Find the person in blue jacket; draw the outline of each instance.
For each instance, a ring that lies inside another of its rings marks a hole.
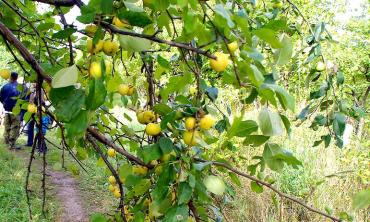
[[[5,127],[4,132],[4,138],[5,142],[9,147],[11,149],[20,149],[20,147],[15,145],[17,139],[19,135],[20,127],[20,115],[13,115],[12,111],[17,102],[17,99],[21,93],[17,88],[18,84],[17,80],[18,78],[18,73],[12,71],[9,82],[2,87],[0,91],[0,101],[3,105],[5,112],[5,116],[4,123]]]
[[[45,137],[47,130],[50,124],[52,123],[51,119],[49,115],[45,113],[44,112],[42,116],[41,127],[42,128],[41,130],[43,137]],[[40,141],[42,142],[37,142],[39,138],[37,137],[35,142],[37,143],[37,147],[38,151],[42,153],[47,151],[47,149],[46,145],[45,140]],[[37,135],[38,133],[38,126],[36,126],[35,129],[35,134]]]

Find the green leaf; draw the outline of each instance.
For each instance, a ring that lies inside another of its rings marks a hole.
[[[160,148],[158,144],[153,144],[151,145],[147,145],[142,148],[144,149],[139,149],[139,156],[143,159],[145,163],[149,163],[150,161],[159,159],[163,154],[162,153]]]
[[[173,111],[164,116],[160,123],[161,129],[165,129],[167,128],[167,124],[170,122],[174,121],[176,118],[176,111]]]
[[[259,146],[263,144],[270,138],[269,136],[259,135],[248,135],[250,136],[246,136],[245,140],[243,141],[243,145],[249,145],[254,146],[256,146],[254,147]]]
[[[66,124],[67,134],[69,137],[82,136],[88,126],[88,112],[83,110],[84,111],[80,111],[78,115],[68,123]]]
[[[301,120],[305,120],[307,116],[309,113],[310,108],[310,104],[308,105],[304,108],[303,108],[297,117],[297,119]]]
[[[95,16],[97,12],[94,8],[90,7],[91,6],[84,5],[83,7],[82,5],[80,12],[81,10],[81,15],[76,18],[78,21],[84,24],[86,24],[93,23],[94,21]]]
[[[44,32],[49,30],[50,29],[54,27],[55,23],[51,22],[47,22],[45,23],[41,23],[37,26],[37,30],[40,32]]]
[[[103,214],[97,213],[93,213],[95,214],[91,215],[90,220],[92,222],[106,222],[108,221]]]
[[[123,20],[127,20],[130,25],[135,26],[142,27],[142,28],[152,23],[151,19],[148,16],[145,12],[138,12],[134,11],[122,10],[118,15],[119,18]]]
[[[166,60],[166,59],[159,55],[157,57],[157,61],[160,66],[168,70],[172,69],[171,68],[170,62]]]
[[[102,1],[101,2],[101,9],[104,14],[111,14],[113,10],[113,0],[104,0]]]
[[[53,77],[52,82],[52,87],[55,88],[60,88],[69,86],[73,85],[77,82],[78,78],[78,70],[76,65],[72,65],[72,66],[59,70]]]
[[[263,155],[262,155],[265,162],[269,168],[275,171],[279,171],[283,169],[284,165],[284,163],[294,166],[301,165],[301,162],[297,159],[289,152],[288,151],[281,148],[278,144],[272,143],[266,143],[264,148]]]
[[[161,137],[159,140],[159,146],[163,153],[163,154],[167,154],[173,151],[174,150],[174,146],[171,140],[167,137]]]
[[[160,103],[156,104],[153,108],[153,110],[157,113],[162,116],[164,116],[173,111],[167,104],[163,103]]]
[[[185,182],[181,182],[179,185],[177,196],[178,196],[178,204],[186,204],[190,201],[192,194],[192,189],[189,185],[189,184]]]
[[[63,30],[59,31],[58,32],[53,34],[52,37],[53,38],[62,39],[66,39],[71,36],[71,35],[77,31],[76,29],[70,27]]]
[[[59,120],[63,122],[68,122],[77,116],[81,110],[85,103],[85,92],[81,89],[76,89],[72,86],[68,86],[70,87],[56,88],[52,88],[50,92],[50,98],[54,107],[55,107],[55,113],[58,119]]]
[[[344,77],[343,72],[339,71],[339,73],[338,71],[336,75],[337,83],[338,86],[343,84],[344,82]]]
[[[189,209],[187,205],[181,205],[179,206],[175,205],[171,207],[165,215],[163,222],[183,222],[187,221],[189,213]]]
[[[261,39],[265,41],[270,44],[273,48],[280,48],[283,46],[280,41],[276,38],[276,34],[273,30],[265,28],[260,28],[262,29],[254,30],[253,33]]]
[[[264,78],[265,79],[263,75],[258,68],[254,65],[250,65],[250,67],[247,71],[247,74],[249,79],[252,83],[253,85],[257,87],[262,86],[260,85],[264,82]]]
[[[208,191],[217,195],[221,195],[225,192],[226,186],[223,180],[219,177],[211,175],[210,175],[206,177],[203,182],[206,187]]]
[[[275,52],[275,57],[276,63],[278,66],[282,66],[288,63],[290,59],[292,56],[293,50],[293,46],[291,38],[287,35],[284,34],[281,39],[282,47]]]
[[[119,168],[118,171],[120,178],[126,178],[130,175],[132,174],[132,165],[128,163],[126,163],[122,164]]]
[[[95,79],[91,79],[89,85],[89,92],[86,101],[86,107],[91,110],[94,110],[101,106],[105,101],[106,96],[107,92],[106,91],[105,86],[102,79],[98,78],[93,78]]]
[[[334,118],[333,125],[333,129],[336,135],[341,136],[343,135],[345,128],[346,120],[346,116],[342,113],[337,113],[339,112],[335,113]]]
[[[262,193],[263,191],[263,186],[259,185],[257,182],[253,181],[251,181],[251,190],[257,193]]]
[[[217,99],[218,95],[218,89],[214,87],[210,87],[206,89],[205,92],[207,96],[212,100],[210,101],[215,101]]]
[[[367,189],[363,190],[354,195],[352,199],[352,207],[354,210],[358,210],[368,208],[370,205],[370,189]]]
[[[229,176],[230,176],[232,182],[238,186],[241,187],[241,185],[242,185],[240,180],[239,179],[239,178],[235,173],[231,172],[229,172]]]
[[[252,133],[258,130],[258,126],[256,122],[252,120],[247,120],[245,121],[241,121],[238,127],[238,129],[236,133],[235,132],[235,136],[240,137],[246,137]]]
[[[214,6],[214,8],[215,12],[221,16],[226,20],[229,27],[232,28],[236,25],[235,24],[232,20],[231,18],[231,14],[228,10],[224,8],[223,4],[218,4]]]
[[[266,88],[268,88],[273,91],[274,91],[280,103],[284,110],[290,109],[290,110],[294,112],[295,110],[295,98],[285,91],[281,86],[274,84],[270,84],[264,83],[260,88],[260,90],[262,90]]]
[[[148,191],[151,186],[151,182],[150,179],[142,179],[141,181],[134,186],[132,190],[134,191],[135,196],[139,196],[143,194]]]
[[[284,126],[288,135],[290,135],[291,131],[291,124],[288,118],[284,115],[280,114],[280,116],[282,120]]]
[[[150,40],[145,39],[131,36],[125,35],[120,35],[119,37],[119,41],[122,48],[122,49],[126,50],[130,52],[138,52],[146,50],[148,50],[151,48],[151,44]]]
[[[271,111],[267,108],[263,108],[260,112],[258,118],[258,122],[263,135],[268,136],[275,136],[279,135],[283,133],[282,122],[280,115],[278,113]]]

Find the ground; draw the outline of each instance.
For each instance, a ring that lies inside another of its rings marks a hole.
[[[96,164],[88,161],[84,162],[87,172],[72,171],[75,175],[62,168],[57,156],[61,156],[61,151],[53,147],[47,155],[48,164],[46,176],[47,182],[46,192],[47,194],[47,202],[46,207],[47,211],[45,216],[41,215],[41,196],[42,192],[41,185],[42,156],[37,153],[31,172],[30,186],[31,194],[32,213],[34,221],[56,221],[60,222],[69,221],[89,221],[89,217],[94,213],[99,212],[105,213],[112,208],[114,199],[105,191],[104,186],[106,186],[102,177],[103,173],[98,172]],[[28,147],[18,151],[10,150],[3,144],[3,140],[0,140],[0,161],[3,165],[0,171],[0,221],[28,221],[28,212],[25,191],[24,193],[25,180],[31,147]],[[66,155],[65,166],[70,169],[74,167],[71,158]],[[18,144],[24,144],[24,135],[18,140]]]

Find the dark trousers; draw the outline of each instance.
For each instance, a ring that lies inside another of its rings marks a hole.
[[[33,145],[34,133],[34,127],[35,123],[33,119],[30,119],[30,120],[27,126],[27,146],[31,146]]]

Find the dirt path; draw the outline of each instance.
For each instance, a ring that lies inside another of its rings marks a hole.
[[[82,198],[79,194],[79,190],[78,185],[73,177],[67,172],[57,171],[53,170],[48,167],[46,172],[47,178],[47,183],[52,189],[54,193],[55,193],[61,209],[59,209],[59,215],[56,216],[56,222],[87,222],[89,221],[84,207]],[[17,151],[17,155],[23,159],[28,162],[29,158],[29,153],[22,150],[23,151]],[[36,157],[33,163],[34,167],[41,169],[42,164],[40,159],[36,156]]]
[[[87,222],[88,220],[85,210],[82,206],[83,206],[81,198],[77,189],[77,185],[74,179],[69,175],[63,172],[53,171],[49,169],[46,174],[50,176],[51,182],[54,186],[56,193],[62,207],[61,212],[61,216],[60,214],[56,222]]]

